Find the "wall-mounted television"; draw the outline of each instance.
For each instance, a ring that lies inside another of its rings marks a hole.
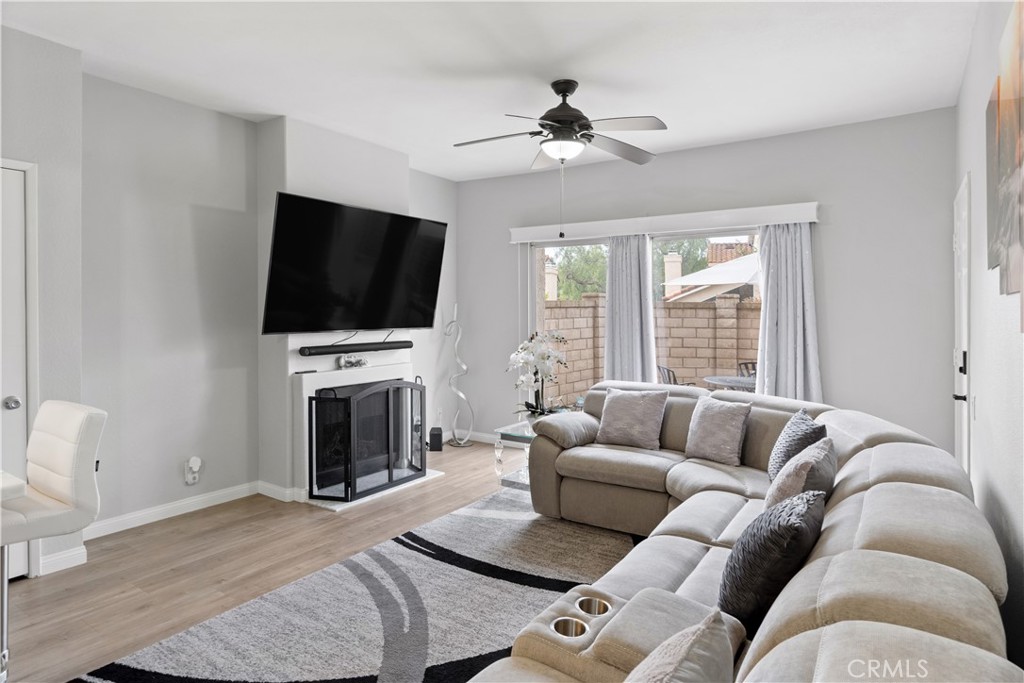
[[[263,323],[263,334],[278,334],[357,330],[429,328],[433,326],[447,225],[440,222],[350,206],[281,192],[277,196]]]

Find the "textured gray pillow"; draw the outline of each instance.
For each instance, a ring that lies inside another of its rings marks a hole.
[[[697,457],[735,466],[740,466],[743,439],[746,428],[746,420],[751,408],[751,404],[722,401],[708,396],[700,396],[690,422],[685,453],[687,457]]]
[[[739,536],[727,560],[721,579],[719,598],[719,608],[738,619],[746,628],[748,637],[752,637],[776,597],[799,569],[820,535],[824,512],[825,493],[819,491],[808,491],[789,498],[766,510],[751,522]]]
[[[821,491],[825,493],[826,500],[831,494],[834,485],[837,467],[837,459],[831,438],[826,437],[808,447],[792,458],[784,465],[770,485],[765,497],[765,509],[769,508],[790,497],[805,491]]]
[[[722,613],[717,607],[700,622],[677,633],[664,641],[633,669],[626,679],[626,683],[714,683],[733,680],[733,664],[734,654]]]
[[[826,429],[825,425],[817,423],[809,416],[805,409],[801,409],[793,415],[784,427],[772,449],[767,470],[770,481],[774,480],[786,462],[809,446],[819,441],[826,436]]]
[[[596,442],[602,443],[637,447],[656,450],[660,448],[660,432],[669,391],[623,391],[609,387],[605,400]]]

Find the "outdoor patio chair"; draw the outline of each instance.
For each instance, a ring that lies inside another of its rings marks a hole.
[[[686,386],[695,386],[695,383],[691,382],[686,382],[682,383],[678,382],[677,377],[673,369],[663,366],[657,366],[659,379],[659,382],[663,384],[670,384]]]
[[[658,365],[657,367],[659,379],[659,382],[663,384],[677,384],[677,380],[675,372],[671,369],[667,367]]]

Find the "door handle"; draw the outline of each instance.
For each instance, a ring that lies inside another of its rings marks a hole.
[[[958,401],[962,401],[966,402],[968,399],[967,395],[962,395],[953,393],[953,399]]]
[[[15,410],[21,407],[22,403],[21,398],[11,395],[13,396],[8,396],[3,399],[3,407],[8,410]]]

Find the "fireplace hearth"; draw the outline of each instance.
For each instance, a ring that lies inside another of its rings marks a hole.
[[[319,389],[309,399],[309,498],[339,501],[351,501],[423,476],[426,471],[426,448],[423,429],[425,421],[424,387],[419,384],[396,379],[379,382]]]

